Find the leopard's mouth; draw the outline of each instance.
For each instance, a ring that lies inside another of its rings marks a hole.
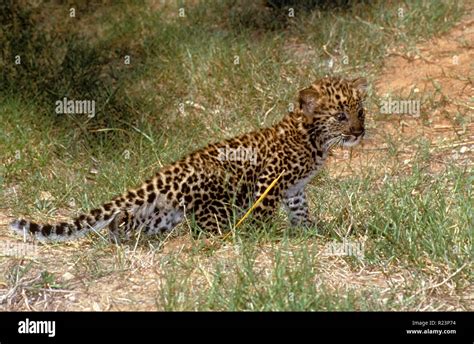
[[[365,132],[360,133],[362,134],[356,135],[347,135],[343,134],[341,144],[342,142],[342,146],[347,147],[351,147],[356,145],[359,144],[363,137]]]
[[[359,144],[363,137],[364,137],[365,131],[364,131],[359,134],[360,135],[346,134],[341,134],[330,139],[326,141],[323,148],[326,149],[330,149],[337,146],[347,147],[351,147],[356,145]]]

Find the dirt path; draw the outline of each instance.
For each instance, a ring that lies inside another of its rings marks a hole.
[[[472,166],[474,159],[474,42],[474,17],[473,10],[469,10],[465,18],[448,33],[416,46],[417,54],[406,54],[392,50],[388,55],[382,72],[378,77],[374,87],[375,93],[381,100],[372,107],[373,117],[368,119],[368,136],[364,141],[361,148],[354,149],[349,160],[346,153],[340,151],[335,154],[336,164],[327,164],[333,173],[350,174],[358,171],[357,166],[366,166],[357,163],[358,159],[366,163],[377,163],[386,152],[388,146],[379,144],[389,137],[408,143],[414,138],[424,137],[430,144],[434,158],[431,168],[433,172],[440,172],[447,161],[445,157],[450,157],[459,165]],[[396,114],[380,115],[383,101],[387,99],[420,101],[420,111],[418,116],[407,114]],[[410,161],[415,151],[408,144],[405,150],[400,153],[399,160],[408,162],[406,167],[410,168]],[[382,168],[380,172],[382,176],[385,172]]]

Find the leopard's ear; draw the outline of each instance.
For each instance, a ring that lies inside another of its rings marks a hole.
[[[352,86],[356,89],[358,93],[361,98],[365,98],[367,96],[368,86],[367,78],[361,77],[352,80]]]
[[[303,111],[304,114],[309,116],[314,114],[316,108],[318,103],[317,98],[318,95],[313,88],[308,88],[301,90],[299,93],[299,109]]]

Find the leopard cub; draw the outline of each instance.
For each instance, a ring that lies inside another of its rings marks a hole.
[[[205,147],[160,170],[139,188],[130,190],[98,208],[65,222],[54,224],[39,224],[23,219],[12,222],[10,226],[17,233],[30,235],[41,241],[64,241],[79,237],[90,231],[97,231],[107,227],[113,235],[123,232],[130,234],[132,230],[140,230],[147,234],[155,234],[168,231],[182,221],[185,215],[192,217],[199,228],[216,232],[228,227],[234,215],[242,216],[264,192],[269,191],[252,211],[253,218],[264,220],[271,218],[281,202],[286,209],[292,226],[312,226],[304,188],[323,165],[331,148],[338,145],[349,147],[358,144],[364,136],[364,112],[363,101],[366,96],[367,82],[363,77],[352,80],[325,77],[299,92],[299,107],[273,126],[252,132]],[[270,190],[269,185],[278,180]]]

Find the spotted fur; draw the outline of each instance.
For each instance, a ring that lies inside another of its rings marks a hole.
[[[98,231],[107,226],[113,235],[123,230],[127,234],[134,230],[141,230],[147,234],[162,233],[171,229],[183,220],[184,216],[188,214],[202,230],[219,231],[228,226],[236,214],[240,217],[281,173],[281,177],[259,205],[253,211],[253,218],[265,220],[272,216],[280,203],[287,209],[291,226],[312,226],[305,193],[305,186],[323,165],[331,148],[337,145],[352,146],[360,142],[364,134],[364,114],[363,101],[366,95],[367,81],[362,78],[351,80],[336,78],[324,78],[299,92],[299,107],[273,126],[205,147],[158,171],[155,176],[136,189],[130,190],[98,208],[74,218],[70,221],[56,224],[39,224],[25,220],[16,220],[10,225],[13,230],[23,235],[27,234],[43,241],[55,241],[70,240],[81,236],[90,231]],[[238,150],[255,152],[255,159],[234,159],[222,154],[222,150]]]

